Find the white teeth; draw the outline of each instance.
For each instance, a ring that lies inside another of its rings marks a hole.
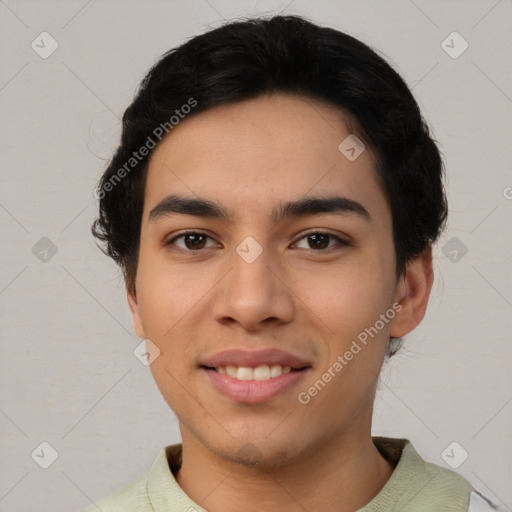
[[[254,372],[251,368],[243,367],[238,367],[236,378],[239,380],[252,380],[254,377]]]
[[[229,365],[226,367],[226,371],[227,375],[233,378],[237,378],[237,369],[235,366]]]
[[[283,372],[283,368],[279,365],[273,365],[270,369],[270,375],[272,378],[280,376]]]
[[[267,379],[278,377],[283,374],[289,373],[291,370],[290,366],[283,367],[280,365],[262,365],[255,368],[243,367],[237,367],[233,365],[229,365],[225,367],[220,366],[215,368],[216,371],[221,374],[226,374],[230,377],[235,378],[238,380],[269,380]]]
[[[264,365],[262,366],[256,367],[253,372],[253,379],[256,380],[267,380],[271,377],[269,365]]]

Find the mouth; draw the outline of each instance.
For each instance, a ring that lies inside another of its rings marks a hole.
[[[212,385],[214,390],[233,401],[247,403],[260,403],[272,400],[297,385],[309,372],[313,370],[311,362],[295,354],[271,347],[249,350],[242,348],[225,350],[206,357],[199,362],[199,368],[202,374],[206,376],[208,385]]]
[[[216,367],[201,366],[200,370],[204,373],[213,389],[225,398],[237,403],[258,404],[269,402],[289,392],[300,383],[311,370],[311,366],[296,368],[278,365],[261,365],[254,368],[248,367],[239,367],[232,365]]]
[[[294,368],[290,366],[284,366],[277,364],[265,364],[255,367],[229,365],[225,366],[211,367],[201,365],[202,369],[213,371],[221,375],[226,375],[231,378],[240,381],[266,381],[277,378],[283,375],[295,372],[299,372],[312,367],[310,366],[306,366],[298,368]]]

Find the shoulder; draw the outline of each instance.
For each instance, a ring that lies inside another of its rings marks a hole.
[[[368,508],[363,508],[364,512],[372,512],[376,510],[385,510],[384,504],[392,504],[396,510],[403,512],[426,512],[442,510],[446,512],[491,512],[500,510],[486,498],[475,490],[471,484],[465,478],[454,471],[424,460],[407,439],[379,438],[374,438],[374,443],[382,454],[395,468],[391,478]]]
[[[473,489],[470,483],[463,477],[454,471],[426,461],[420,456],[411,443],[407,442],[404,447],[403,453],[401,458],[403,475],[409,482],[410,486],[404,494],[401,500],[405,510],[419,512],[437,510],[442,510],[446,512],[467,512],[470,494]]]
[[[445,491],[440,493],[439,504],[444,506],[444,510],[448,510],[446,501],[451,500],[459,506],[459,500],[463,502],[460,505],[460,510],[464,512],[505,512],[489,499],[475,489],[464,477],[452,470],[444,468],[429,462],[425,462],[425,466],[427,470],[428,474],[432,475],[433,490],[434,494],[437,490]],[[454,510],[459,510],[459,508],[454,508]]]
[[[168,446],[161,449],[150,470],[146,475],[135,479],[123,487],[78,512],[154,512],[154,510],[168,510],[172,507],[178,507],[183,510],[194,509],[194,504],[182,490],[173,476],[181,465],[182,443]],[[195,507],[196,511],[203,510],[199,507]]]
[[[78,512],[96,512],[100,510],[103,512],[148,512],[153,510],[150,503],[147,488],[147,475],[136,479],[109,495],[97,501],[88,507]]]

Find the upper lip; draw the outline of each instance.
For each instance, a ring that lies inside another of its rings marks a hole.
[[[273,365],[290,366],[291,368],[300,369],[304,367],[311,366],[309,362],[293,354],[274,348],[268,348],[259,350],[233,349],[221,351],[203,360],[199,365],[213,368],[231,365],[239,367],[245,367],[254,368],[263,365]]]

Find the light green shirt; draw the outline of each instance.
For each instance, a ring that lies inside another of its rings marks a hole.
[[[394,511],[407,512],[488,512],[499,510],[472,487],[464,478],[453,471],[424,461],[408,440],[379,437],[374,437],[373,442],[382,454],[395,468],[390,478],[378,494],[358,512],[390,512]],[[181,443],[164,447],[158,455],[149,473],[145,476],[136,479],[126,486],[86,508],[82,512],[160,512],[208,512],[191,500],[178,484],[175,478],[181,464]]]

